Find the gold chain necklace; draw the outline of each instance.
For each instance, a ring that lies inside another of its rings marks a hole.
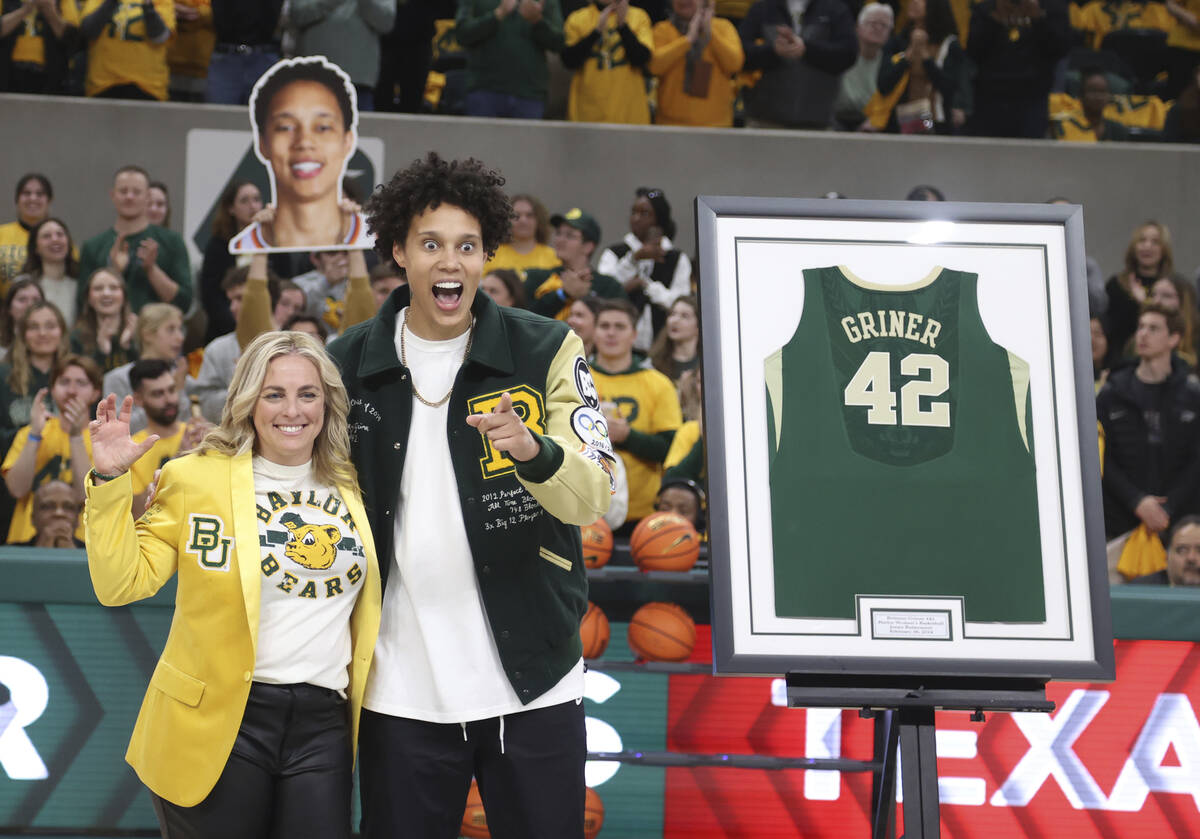
[[[445,404],[449,399],[453,390],[453,384],[448,392],[440,399],[435,402],[426,399],[419,391],[415,383],[415,377],[412,377],[411,382],[413,395],[423,404],[432,408],[438,408]],[[408,315],[408,309],[406,308],[403,315],[401,327],[401,361],[403,366],[407,368],[405,335]],[[471,325],[462,359],[462,363],[466,361],[473,343],[474,319]]]

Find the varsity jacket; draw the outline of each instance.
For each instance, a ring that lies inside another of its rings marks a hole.
[[[1200,510],[1200,382],[1181,359],[1173,356],[1171,372],[1163,384],[1160,426],[1161,444],[1158,458],[1161,468],[1158,485],[1151,485],[1151,434],[1134,391],[1135,363],[1113,370],[1097,397],[1097,416],[1103,428],[1105,439],[1105,459],[1102,483],[1107,537],[1112,538],[1137,526],[1139,519],[1133,511],[1145,494],[1167,496],[1165,507],[1172,520]]]
[[[158,796],[184,808],[197,805],[211,792],[228,761],[243,718],[256,660],[263,571],[254,490],[252,452],[232,457],[210,452],[173,459],[163,467],[154,503],[136,523],[130,513],[133,490],[130,472],[99,486],[86,479],[85,528],[89,569],[98,600],[106,606],[119,606],[152,596],[173,576],[179,576],[170,634],[149,683],[125,757],[143,782]],[[337,487],[363,544],[365,559],[361,589],[350,620],[352,651],[346,692],[352,744],[357,744],[358,718],[378,631],[381,603],[377,563],[360,498],[354,485]]]
[[[554,686],[578,661],[582,652],[578,629],[588,599],[578,526],[596,521],[606,511],[613,488],[607,465],[610,448],[597,396],[579,338],[563,324],[522,310],[497,306],[486,294],[476,294],[472,308],[476,329],[470,353],[457,374],[450,397],[446,432],[460,497],[463,520],[488,620],[507,677],[524,705]],[[352,452],[385,584],[393,563],[393,528],[407,448],[423,442],[409,439],[412,405],[411,377],[396,355],[395,340],[397,314],[410,303],[407,286],[395,289],[374,317],[349,329],[328,349],[341,368],[351,404],[349,422]],[[540,453],[531,461],[514,465],[464,420],[469,413],[490,412],[507,391],[540,445]]]

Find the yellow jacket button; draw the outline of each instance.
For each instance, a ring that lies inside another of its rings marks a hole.
[[[243,675],[244,681],[250,682],[252,676],[251,671],[245,671]]]

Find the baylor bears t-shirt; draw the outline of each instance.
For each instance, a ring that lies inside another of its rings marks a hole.
[[[313,475],[311,462],[300,466],[283,466],[256,455],[253,460],[256,510],[261,550],[261,601],[254,681],[278,684],[307,683],[341,691],[347,687],[352,648],[349,621],[367,568],[362,543],[349,511],[336,488],[319,485]]]
[[[992,341],[979,315],[975,274],[939,268],[909,285],[879,286],[856,277],[843,267],[804,270],[804,309],[791,340],[765,362],[776,611],[780,617],[853,618],[857,612],[856,595],[964,597],[964,619],[976,622],[1042,622],[1045,611],[1027,363]]]

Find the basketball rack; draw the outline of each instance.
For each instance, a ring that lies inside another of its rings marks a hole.
[[[969,711],[973,721],[983,721],[985,712],[1052,712],[1056,705],[1045,697],[1046,678],[879,676],[788,673],[785,680],[788,707],[819,707],[858,708],[861,716],[876,719],[877,738],[882,738],[882,769],[873,785],[873,811],[872,839],[891,839],[895,833],[896,776],[898,765],[902,770],[904,833],[906,839],[940,839],[940,818],[934,718],[935,709]]]

